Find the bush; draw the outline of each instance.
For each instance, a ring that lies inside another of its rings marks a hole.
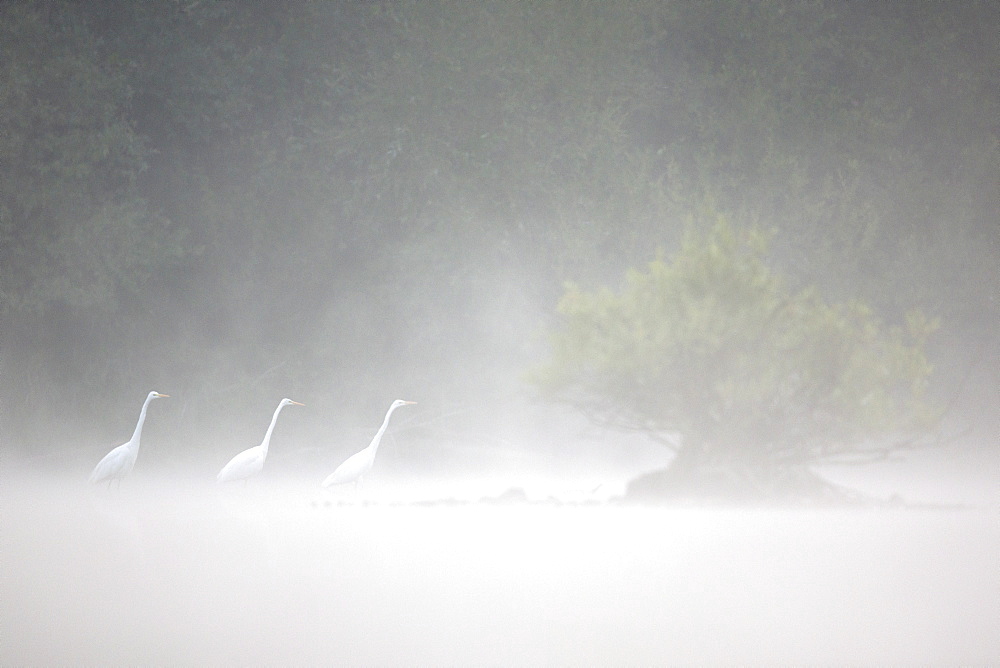
[[[631,270],[620,293],[605,288],[590,293],[570,283],[557,308],[563,319],[553,337],[552,359],[534,378],[549,397],[573,404],[598,423],[645,432],[678,451],[672,469],[692,475],[713,471],[740,486],[761,487],[831,457],[880,457],[899,445],[901,435],[925,429],[931,417],[922,398],[931,368],[923,351],[925,340],[937,325],[918,311],[908,315],[905,327],[885,327],[863,303],[827,304],[812,287],[796,291],[764,262],[769,235],[756,228],[738,232],[723,217],[716,216],[708,233],[688,232],[678,253],[669,262],[657,257],[645,271]]]

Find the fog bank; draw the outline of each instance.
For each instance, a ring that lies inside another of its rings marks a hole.
[[[3,641],[0,659],[4,664],[219,664],[560,665],[718,663],[806,663],[985,664],[999,659],[1000,575],[995,566],[1000,527],[996,510],[633,508],[609,506],[484,506],[324,505],[309,485],[276,481],[244,488],[149,477],[111,493],[58,477],[15,477],[7,471],[2,489]]]

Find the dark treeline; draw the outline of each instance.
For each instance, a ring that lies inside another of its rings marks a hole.
[[[150,388],[173,395],[172,418],[182,436],[226,427],[228,415],[266,414],[285,395],[330,412],[364,409],[374,419],[397,396],[436,406],[484,404],[517,392],[523,371],[535,362],[542,330],[566,279],[600,286],[676,244],[692,215],[706,207],[725,212],[735,223],[775,227],[774,257],[795,279],[837,298],[864,298],[892,320],[916,305],[942,318],[942,360],[950,344],[993,344],[1000,325],[1000,125],[1000,4],[985,1],[868,3],[774,0],[747,2],[460,1],[288,2],[40,0],[0,3],[0,382],[4,449],[46,448],[84,424],[92,435],[123,434]]]

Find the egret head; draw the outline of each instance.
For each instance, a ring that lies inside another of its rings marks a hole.
[[[416,404],[417,402],[398,399],[393,402],[390,408],[397,408],[401,406],[407,405]]]
[[[154,391],[151,391],[148,396],[151,398],[169,398],[170,395],[165,394]]]
[[[281,407],[292,405],[304,406],[304,404],[295,401],[288,398],[284,398],[280,403]]]

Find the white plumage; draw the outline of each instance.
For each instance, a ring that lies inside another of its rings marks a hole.
[[[361,484],[363,477],[372,467],[380,441],[387,428],[391,415],[395,409],[405,405],[411,405],[417,403],[412,401],[396,400],[390,406],[385,416],[382,424],[367,448],[353,455],[346,460],[331,474],[323,481],[322,486],[327,487],[337,484],[354,482],[356,488]]]
[[[272,419],[263,440],[260,445],[244,450],[232,458],[222,469],[217,476],[218,483],[240,480],[246,480],[261,472],[266,458],[270,439],[280,412],[287,405],[305,405],[284,397],[274,412]]]
[[[107,480],[109,488],[113,480],[117,480],[120,486],[121,479],[128,475],[134,467],[137,457],[140,444],[141,433],[146,416],[148,406],[153,399],[170,397],[152,390],[147,396],[143,404],[133,435],[129,441],[115,448],[102,458],[91,474],[89,480],[92,484]]]

